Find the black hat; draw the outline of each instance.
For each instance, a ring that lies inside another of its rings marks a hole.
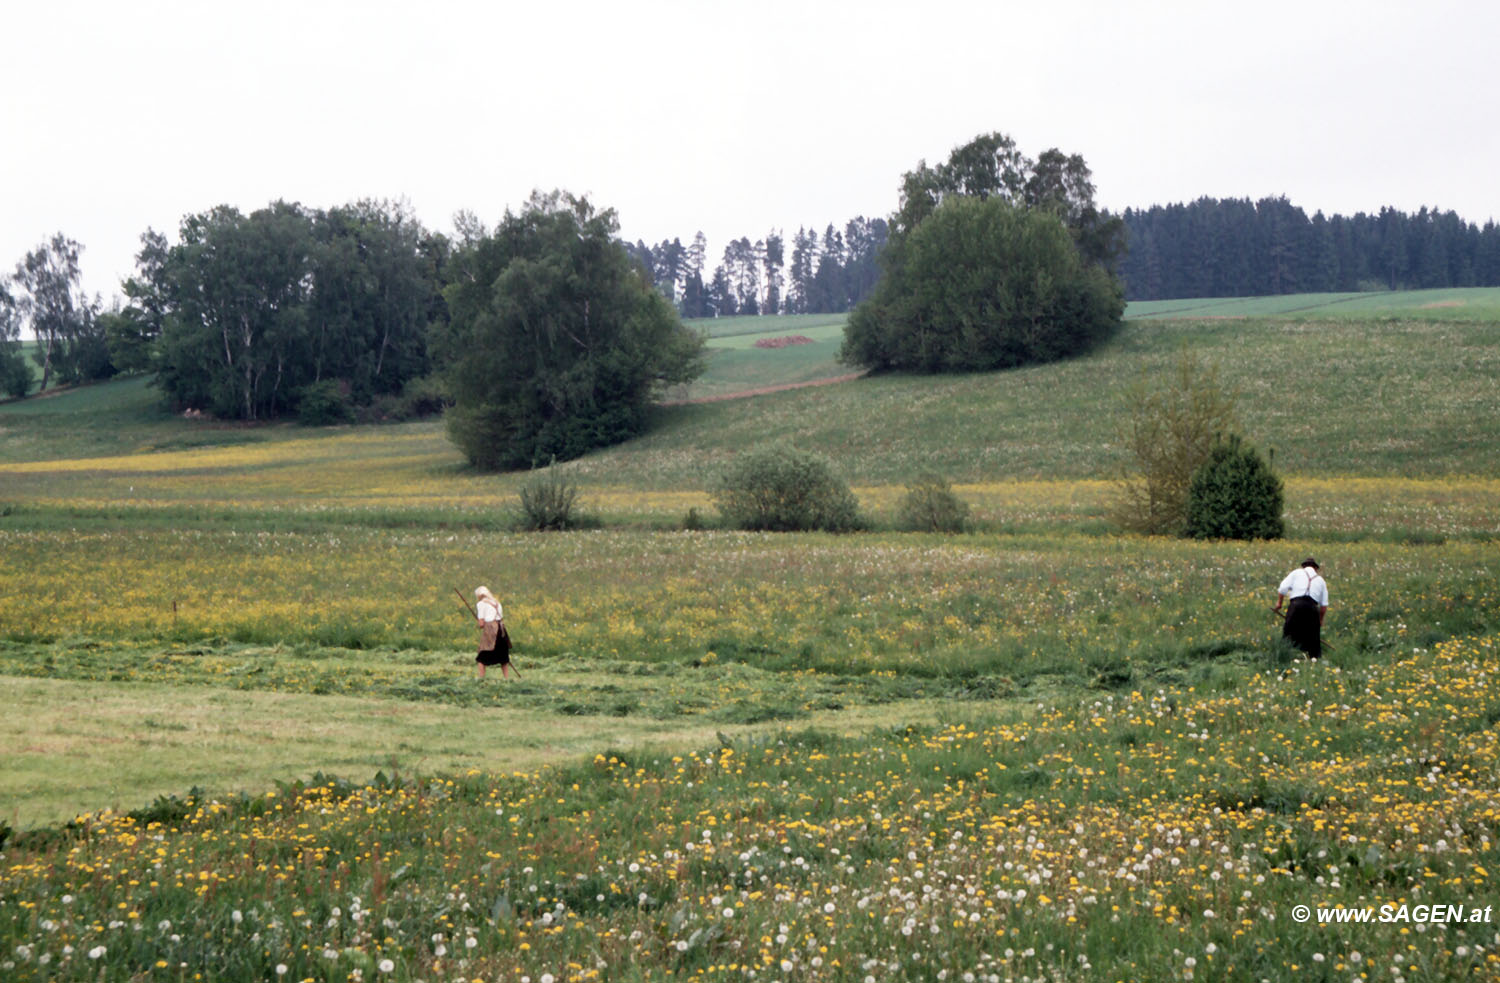
[[[1320,571],[1320,567],[1315,559],[1308,557],[1302,561],[1301,566],[1306,567],[1310,566]]]

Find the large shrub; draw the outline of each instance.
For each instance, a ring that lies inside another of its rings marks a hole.
[[[297,421],[304,426],[325,426],[349,423],[355,419],[355,410],[348,382],[336,379],[327,379],[307,385],[299,390],[297,398]]]
[[[878,370],[929,372],[986,371],[1049,361],[1086,352],[1118,328],[1124,307],[1120,285],[1104,267],[1084,260],[1063,221],[1051,211],[1012,204],[1000,198],[949,197],[894,246],[888,269],[874,296],[851,314],[841,355],[844,361]]]
[[[727,525],[745,530],[784,531],[821,530],[837,532],[854,530],[862,525],[856,498],[845,482],[836,476],[827,460],[786,445],[777,445],[739,455],[722,477],[713,497]]]
[[[20,341],[20,334],[25,317],[21,304],[11,292],[7,277],[0,276],[0,393],[16,398],[24,397],[32,385],[32,375]]]
[[[31,370],[18,343],[7,341],[0,335],[0,393],[15,398],[20,398],[26,395],[33,383],[33,378]]]
[[[1213,446],[1207,461],[1194,473],[1189,490],[1186,525],[1186,536],[1203,539],[1279,539],[1283,533],[1283,484],[1260,454],[1235,434]]]

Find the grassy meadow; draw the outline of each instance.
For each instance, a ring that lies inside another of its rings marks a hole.
[[[715,396],[837,377],[841,319],[729,319],[709,324],[710,371],[639,440],[568,464],[593,527],[560,535],[516,533],[510,516],[522,476],[472,472],[433,422],[320,429],[176,419],[137,378],[0,405],[0,979],[25,980],[1076,980],[1500,979],[1500,928],[1471,914],[1499,903],[1500,833],[1500,577],[1500,290],[1177,303],[1138,311],[1105,350],[1057,365],[982,376],[865,378],[723,401]],[[1203,543],[1119,535],[1107,521],[1122,461],[1115,438],[1123,387],[1167,368],[1184,348],[1215,362],[1238,392],[1246,431],[1286,477],[1288,539],[1271,543]],[[828,456],[854,487],[872,527],[856,535],[750,534],[716,528],[712,483],[734,453],[779,438]],[[1283,573],[1309,552],[1321,560],[1332,591],[1325,660],[1311,664],[1282,650],[1269,606]],[[975,531],[956,537],[899,533],[891,526],[906,480],[936,469],[975,510]],[[504,601],[520,678],[473,678],[473,622],[453,592],[482,582]],[[1317,908],[1377,913],[1369,923],[1319,923]],[[753,342],[793,335],[814,343],[767,349]]]

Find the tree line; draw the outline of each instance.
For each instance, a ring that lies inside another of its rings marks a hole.
[[[120,371],[149,372],[174,408],[203,410],[219,417],[256,420],[298,411],[303,403],[354,407],[397,393],[430,368],[426,336],[430,323],[445,316],[440,291],[450,241],[423,228],[403,205],[365,201],[321,211],[279,201],[248,214],[226,205],[182,218],[177,243],[150,229],[142,235],[136,273],[121,285],[125,296],[107,309],[79,289],[78,244],[60,234],[26,255],[12,277],[0,279],[0,377],[16,376],[10,394],[24,395],[32,380],[19,354],[19,328],[28,324],[34,336],[42,386],[106,378]]]
[[[841,232],[830,222],[821,235],[813,228],[800,227],[789,243],[781,229],[772,229],[762,238],[741,237],[728,243],[712,273],[707,273],[708,243],[700,230],[685,248],[679,237],[652,245],[639,240],[626,247],[684,318],[753,315],[836,313],[849,311],[872,292],[880,274],[879,257],[889,237],[887,221],[858,217],[847,222]]]
[[[941,280],[975,299],[958,332],[989,359],[998,350],[981,328],[998,318],[1015,323],[1057,316],[1056,297],[1023,318],[990,298],[1004,277],[972,274],[997,267],[951,252],[964,238],[1028,242],[1008,265],[1016,277],[1030,259],[1057,248],[1056,231],[1029,217],[1000,214],[1013,207],[1054,216],[1084,264],[1067,277],[1117,272],[1128,300],[1500,285],[1500,229],[1434,210],[1311,217],[1285,199],[1210,199],[1109,215],[1094,204],[1091,176],[1083,159],[1053,150],[1029,160],[1002,134],[989,134],[955,150],[947,162],[930,168],[924,161],[903,177],[900,207],[888,220],[857,217],[843,226],[732,240],[710,274],[706,239],[623,242],[612,224],[608,235],[681,317],[845,312],[865,305],[845,354],[855,363],[896,369],[918,352],[925,371],[953,357],[925,316],[901,307]],[[435,408],[445,399],[430,349],[433,332],[447,323],[453,289],[463,275],[453,258],[489,235],[471,214],[456,215],[453,236],[429,231],[400,203],[363,201],[324,210],[279,201],[247,214],[226,205],[182,218],[176,243],[152,229],[142,236],[136,271],[109,308],[80,289],[79,244],[60,233],[26,254],[0,282],[0,393],[22,396],[35,385],[19,340],[26,329],[37,339],[31,356],[45,385],[106,378],[118,371],[150,372],[172,406],[249,420],[296,414],[311,422],[345,418],[356,408],[384,406],[389,417]],[[938,224],[921,236],[915,230],[951,203]],[[549,212],[571,208],[538,199],[527,208]],[[911,318],[916,340],[890,327]],[[1072,298],[1105,296],[1082,288]],[[982,217],[971,205],[992,200]]]
[[[109,309],[80,289],[79,244],[59,233],[18,261],[13,276],[0,276],[0,392],[22,397],[35,385],[18,340],[27,327],[34,336],[42,387],[108,378],[118,372],[150,372],[172,406],[251,421],[297,413],[309,422],[333,422],[381,401],[396,415],[441,401],[436,381],[407,394],[409,385],[432,371],[428,336],[448,318],[444,291],[463,275],[451,267],[453,256],[484,238],[483,225],[470,213],[456,215],[454,237],[424,229],[404,204],[368,200],[324,210],[278,201],[248,214],[226,205],[181,219],[176,243],[150,228],[142,236],[135,271]],[[888,233],[886,220],[859,217],[820,233],[801,227],[788,243],[777,229],[754,241],[744,236],[727,244],[720,262],[706,278],[707,242],[701,231],[686,248],[676,239],[654,245],[616,241],[682,317],[845,312],[873,291]]]
[[[1192,202],[1124,211],[1128,250],[1120,267],[1128,300],[1488,286],[1500,286],[1500,230],[1491,219],[1482,228],[1449,211],[1422,209],[1411,215],[1386,206],[1377,213],[1326,217],[1320,210],[1310,217],[1282,196],[1258,200],[1203,198]]]

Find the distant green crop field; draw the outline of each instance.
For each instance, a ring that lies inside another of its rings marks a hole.
[[[1288,295],[1251,298],[1209,298],[1130,302],[1124,315],[1128,319],[1190,319],[1268,317],[1288,317],[1298,319],[1353,319],[1415,317],[1430,320],[1500,320],[1500,288],[1454,288],[1437,290]]]
[[[836,348],[842,341],[847,317],[842,315],[826,323],[810,324],[786,323],[801,320],[796,318],[769,318],[770,324],[760,324],[760,330],[713,337],[709,342],[710,349],[748,350],[759,347],[763,350],[778,350],[759,343],[772,342],[784,338],[806,337],[814,342],[832,342]]]
[[[691,328],[701,331],[710,339],[730,338],[739,335],[757,335],[770,333],[791,334],[799,333],[806,334],[824,326],[837,326],[841,329],[848,316],[847,314],[809,314],[803,315],[746,316],[687,319],[684,323]]]

